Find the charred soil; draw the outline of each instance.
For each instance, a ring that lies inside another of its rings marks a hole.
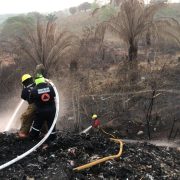
[[[87,163],[99,158],[105,157],[105,156],[117,154],[119,150],[119,145],[109,140],[109,138],[101,134],[98,134],[87,136],[70,133],[59,133],[57,138],[45,151],[41,147],[30,155],[16,163],[0,171],[0,180],[6,180],[10,179],[17,180],[25,180],[30,179],[34,180],[38,179],[48,179],[52,180],[63,179],[124,179],[158,179],[177,180],[180,176],[180,157],[177,149],[166,147],[159,147],[146,143],[140,143],[134,144],[126,143],[124,144],[123,153],[121,157],[117,159],[108,161],[85,170],[77,172],[73,172],[73,168]],[[13,134],[0,134],[0,163],[3,164],[23,153],[37,143],[27,140],[20,140]]]

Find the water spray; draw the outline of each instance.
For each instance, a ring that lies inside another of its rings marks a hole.
[[[21,100],[15,110],[8,123],[5,129],[5,131],[8,131],[10,128],[17,114],[22,106],[24,102],[24,100]]]

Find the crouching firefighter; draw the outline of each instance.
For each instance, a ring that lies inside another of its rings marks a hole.
[[[100,120],[99,120],[97,115],[95,114],[93,114],[91,118],[91,123],[92,129],[90,131],[90,135],[92,133],[98,135],[100,132],[100,124],[101,124]]]
[[[55,101],[55,92],[51,84],[47,83],[42,75],[38,75],[35,80],[35,86],[31,91],[30,98],[30,102],[35,104],[36,107],[35,118],[32,125],[29,135],[31,139],[36,139],[39,137],[40,133],[40,131],[45,121],[47,121],[48,130],[49,130],[52,124],[55,117],[56,110]],[[56,131],[55,126],[52,132],[47,140],[47,143],[55,139],[56,137]]]
[[[100,123],[101,125],[99,118],[98,120],[98,116],[95,114],[93,114],[92,117],[92,127],[95,129],[99,129],[100,127]]]
[[[31,103],[30,105],[30,98],[29,100],[31,90],[34,88],[35,84],[31,75],[29,74],[24,74],[22,77],[22,82],[23,88],[21,94],[21,98],[26,101],[27,101],[29,105],[28,106],[27,110],[22,114],[20,119],[21,123],[20,131],[18,132],[18,136],[21,138],[26,138],[28,135],[30,128],[32,124],[32,119],[34,119],[35,111],[36,107],[35,107],[34,103]]]

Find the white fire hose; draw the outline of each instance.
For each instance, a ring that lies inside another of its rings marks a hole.
[[[81,132],[79,133],[82,134],[86,134],[92,127],[92,125],[90,126]]]
[[[34,151],[44,143],[51,133],[55,125],[58,118],[59,110],[59,95],[57,90],[55,86],[52,82],[49,83],[53,86],[56,96],[56,112],[54,120],[52,125],[48,132],[42,140],[37,144],[29,150],[26,152],[20,155],[6,163],[0,166],[0,170],[1,170],[13,164],[22,159],[33,152]]]

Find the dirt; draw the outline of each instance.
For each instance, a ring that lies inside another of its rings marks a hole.
[[[109,138],[102,134],[93,134],[88,136],[69,133],[61,133],[59,132],[56,140],[52,142],[47,150],[44,150],[40,147],[30,155],[16,163],[0,171],[0,179],[3,180],[42,180],[46,179],[53,180],[64,179],[62,180],[74,179],[78,180],[83,179],[130,179],[134,180],[145,179],[150,180],[157,179],[178,180],[180,173],[180,158],[178,149],[167,147],[158,147],[154,145],[146,143],[125,143],[122,156],[115,160],[111,160],[101,164],[79,172],[73,171],[73,168],[87,163],[95,159],[118,153],[119,149],[119,145],[109,140]],[[0,136],[0,165],[16,157],[26,151],[36,143],[29,140],[20,140],[13,134],[8,134],[2,133]]]

